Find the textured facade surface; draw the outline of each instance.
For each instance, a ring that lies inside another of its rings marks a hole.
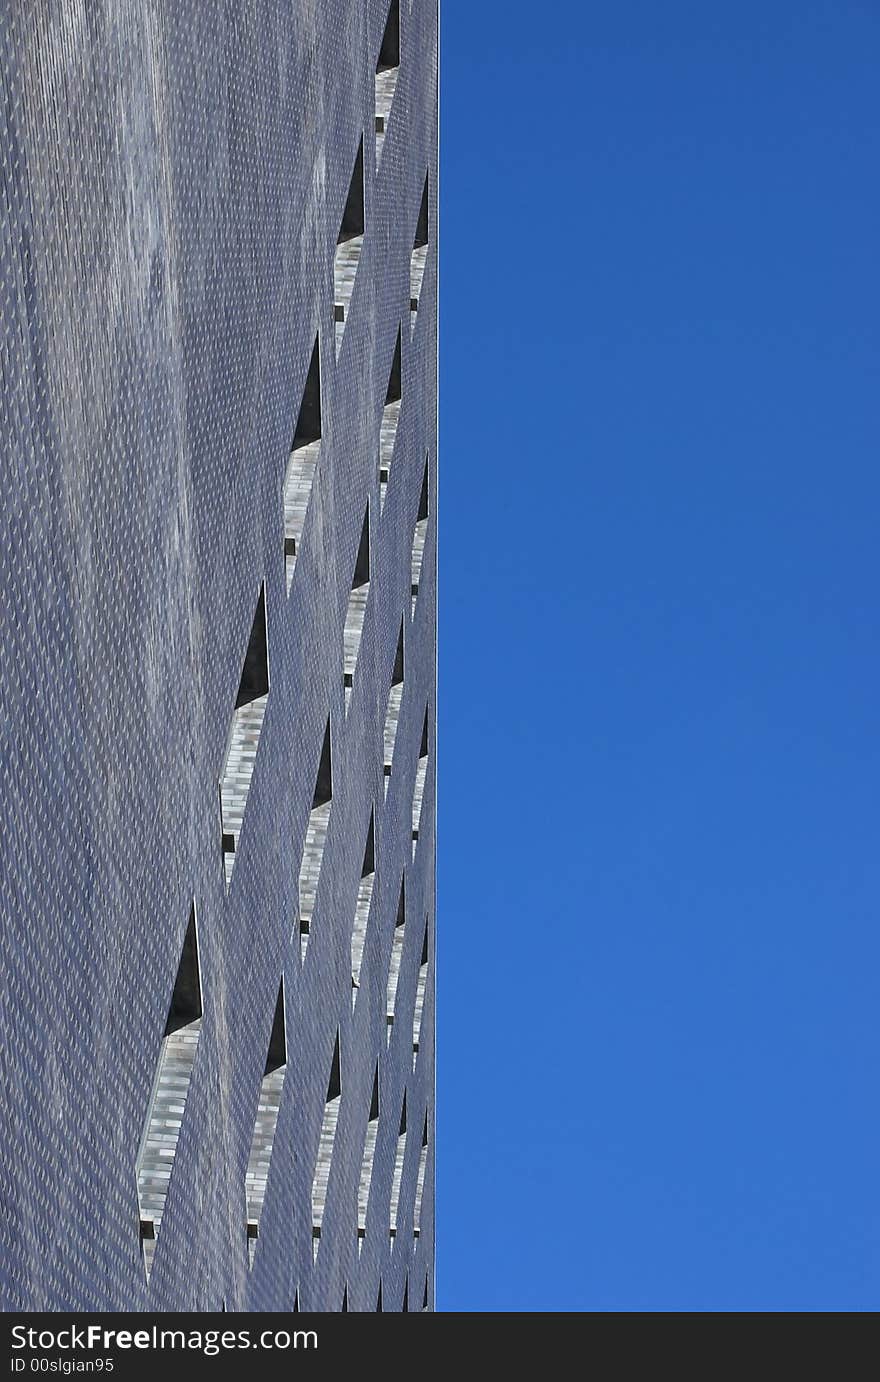
[[[433,1308],[437,13],[431,0],[278,0],[221,6],[196,0],[8,0],[0,9],[0,407],[4,458],[0,474],[0,1305],[7,1310],[392,1310]]]

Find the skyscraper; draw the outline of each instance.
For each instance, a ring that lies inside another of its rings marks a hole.
[[[2,1072],[0,1303],[6,1310],[416,1310],[433,1308],[433,1150],[437,159],[437,9],[429,0],[290,0],[219,7],[188,0],[67,6],[14,0],[1,22],[0,376],[4,461],[0,475],[0,1060]]]

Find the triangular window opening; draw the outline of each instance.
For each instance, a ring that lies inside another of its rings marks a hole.
[[[321,398],[320,342],[316,334],[304,387],[284,484],[284,545],[286,590],[290,593],[297,558],[300,553],[305,524],[320,452],[322,429]]]
[[[399,325],[394,349],[380,428],[379,466],[380,515],[383,510],[387,493],[398,428],[402,396],[402,362],[401,333]]]
[[[269,678],[265,596],[265,585],[261,588],[253,620],[234,709],[238,710],[267,695],[269,690]]]
[[[325,1209],[342,1093],[339,1033],[337,1029],[325,1103],[320,1139],[312,1187],[312,1213],[313,1253],[316,1259],[321,1235]]]
[[[194,1024],[201,1018],[203,1010],[202,1005],[201,982],[195,905],[193,902],[185,935],[164,1033],[166,1038],[183,1028]]]
[[[428,196],[429,190],[428,175],[426,174],[416,227],[410,265],[410,323],[412,332],[415,328],[428,252]]]
[[[386,1042],[390,1043],[395,1016],[396,1004],[405,937],[406,907],[406,877],[405,872],[401,878],[399,897],[386,990]]]
[[[421,1027],[427,983],[429,960],[429,943],[428,918],[426,915],[423,942],[416,992],[413,1021],[413,1071],[415,1071],[419,1052]]]
[[[337,239],[338,244],[344,244],[363,235],[365,226],[364,213],[363,143],[361,138],[355,160]]]
[[[305,960],[320,876],[331,811],[333,783],[331,744],[331,724],[328,716],[317,774],[312,807],[307,825],[299,881],[299,926],[302,960]]]
[[[393,1248],[397,1233],[399,1205],[405,1156],[407,1133],[407,1106],[406,1091],[404,1090],[392,1183],[390,1207],[390,1233]]]
[[[392,0],[388,14],[376,66],[375,91],[376,169],[380,164],[391,110],[396,89],[400,63],[400,27],[399,0]]]
[[[363,243],[365,224],[363,157],[363,138],[361,138],[355,160],[338,235],[334,261],[334,298],[335,354],[338,359],[348,319]]]
[[[426,1171],[428,1148],[428,1115],[426,1110],[420,1154],[415,1198],[413,1227],[415,1239],[419,1239],[421,1228],[421,1211]]]
[[[287,1060],[285,1004],[283,978],[281,979],[277,996],[264,1073],[265,1077],[274,1074],[286,1066]]]
[[[415,778],[412,806],[412,856],[415,860],[417,843],[420,837],[421,823],[428,764],[428,736],[429,732],[428,721],[428,711],[426,707]]]
[[[382,1285],[380,1281],[378,1291],[376,1308],[376,1312],[383,1312],[383,1298]]]
[[[374,1077],[369,1113],[369,1122],[376,1122],[380,1116],[379,1068],[377,1060],[375,1068]]]
[[[425,1282],[422,1306],[422,1311],[426,1313],[429,1309],[429,1284],[427,1275],[426,1274]]]
[[[416,605],[421,579],[428,525],[429,507],[428,487],[429,481],[428,458],[426,454],[419,505],[413,535],[411,558],[411,616],[415,619]]]
[[[417,514],[417,521],[427,520],[429,511],[428,484],[428,456],[426,455],[418,513]]]
[[[337,1029],[326,1098],[328,1104],[341,1096],[341,1077],[339,1033]]]
[[[401,710],[405,670],[404,623],[402,618],[396,648],[386,712],[383,739],[384,743],[383,762],[383,787],[386,800],[392,771],[395,745]]]
[[[313,799],[313,808],[318,808],[331,802],[333,786],[332,779],[332,759],[330,721],[329,716],[326,724]]]
[[[355,914],[351,942],[352,1008],[354,1009],[360,984],[367,929],[374,890],[375,876],[375,812],[371,809],[361,873],[355,908]]]
[[[220,783],[221,831],[224,872],[227,888],[230,884],[249,791],[256,760],[269,692],[269,670],[265,584],[262,583],[252,624],[239,682]]]
[[[322,409],[320,359],[320,336],[316,333],[305,382],[292,445],[294,451],[320,440],[322,435]]]
[[[358,1253],[360,1254],[366,1233],[367,1215],[369,1203],[380,1113],[379,1066],[376,1062],[372,1092],[363,1152],[358,1195]]]
[[[400,66],[400,29],[399,0],[393,0],[389,8],[377,62],[377,72],[385,71]]]
[[[249,1263],[253,1267],[259,1231],[259,1222],[264,1204],[287,1063],[284,981],[282,976],[279,986],[258,1100],[257,1110],[246,1175],[247,1231]]]
[[[343,662],[344,696],[346,713],[349,708],[357,663],[361,645],[370,581],[370,512],[368,503],[365,511],[353,574],[344,627]]]
[[[168,1192],[198,1045],[203,1011],[195,903],[191,907],[167,1014],[154,1083],[136,1168],[141,1243],[146,1274],[148,1281]]]

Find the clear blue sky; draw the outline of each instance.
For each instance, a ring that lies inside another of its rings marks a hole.
[[[880,100],[880,7],[872,0],[519,4],[447,0],[443,8],[442,146],[438,1305],[442,1310],[866,1310],[880,1306],[880,1116],[878,1112],[878,684]]]

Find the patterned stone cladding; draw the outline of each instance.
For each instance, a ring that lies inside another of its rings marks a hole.
[[[98,0],[92,5],[10,0],[0,15],[0,886],[0,1306],[5,1310],[290,1311],[357,1309],[433,1309],[435,708],[438,22],[434,0],[262,0],[218,7],[195,0]],[[316,336],[320,346],[320,445],[293,560],[285,526],[285,485]],[[300,934],[300,867],[329,718],[332,795],[306,947]],[[364,234],[343,323],[337,321],[333,266],[361,140]],[[344,627],[366,510],[370,511],[369,587],[350,688],[344,678]],[[398,336],[401,342],[399,419],[380,504],[380,435]],[[413,314],[411,262],[427,178],[429,235]],[[393,770],[384,773],[386,721],[402,624],[406,675],[395,685]],[[337,1082],[331,1162],[318,1163]],[[376,69],[399,25],[399,67]],[[368,905],[362,883],[372,813],[372,869]],[[376,160],[376,92],[382,99],[381,159]],[[252,634],[265,590],[265,640]],[[385,1012],[394,951],[394,1023]],[[246,755],[229,736],[247,720]],[[227,824],[221,816],[221,783],[227,762]]]

